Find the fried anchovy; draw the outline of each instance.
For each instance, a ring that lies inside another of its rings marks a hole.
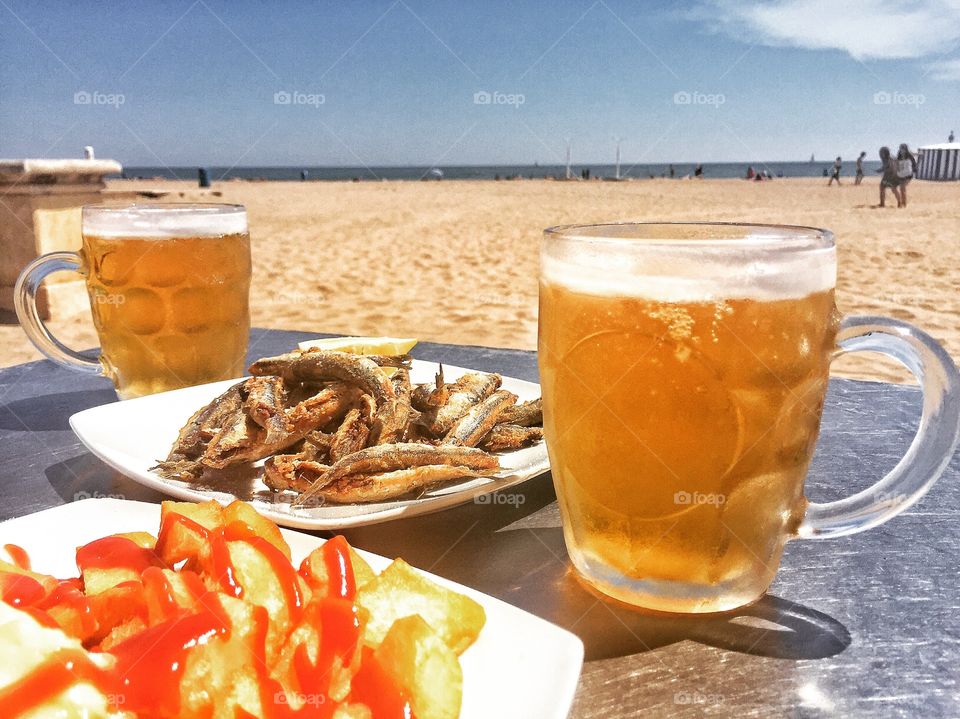
[[[443,439],[441,444],[474,447],[484,438],[497,423],[500,416],[515,404],[517,396],[505,390],[498,390],[481,402],[470,408],[453,426]]]
[[[248,416],[258,425],[266,431],[265,441],[272,444],[278,439],[288,433],[289,429],[285,414],[286,391],[282,380],[278,377],[254,377],[244,382],[244,389],[246,396],[243,406]]]
[[[410,369],[412,362],[412,357],[407,353],[402,355],[363,355],[381,367],[401,368]]]
[[[241,462],[252,462],[282,451],[300,441],[309,433],[344,415],[358,396],[358,391],[341,383],[334,383],[320,391],[317,395],[298,404],[286,414],[287,432],[268,438],[268,433],[253,421],[240,409],[233,422],[211,441],[201,461],[206,466],[219,469]]]
[[[319,477],[312,487],[297,498],[295,504],[301,504],[317,494],[325,486],[347,475],[386,473],[409,468],[433,465],[447,465],[475,471],[498,470],[500,465],[497,458],[478,449],[463,447],[435,447],[427,444],[411,443],[399,443],[388,445],[379,445],[356,452],[333,464],[328,472]]]
[[[384,403],[377,411],[368,442],[371,446],[375,445],[396,443],[402,439],[411,416],[411,406],[410,402],[411,388],[408,371],[400,368],[391,380],[394,391],[395,397]]]
[[[242,405],[241,386],[245,383],[239,383],[232,386],[222,394],[193,414],[181,430],[166,460],[168,464],[198,459],[203,453],[209,441],[218,431],[226,418],[232,416]]]
[[[266,486],[276,491],[292,491],[300,493],[306,491],[312,485],[313,480],[309,478],[302,478],[303,474],[296,471],[302,466],[310,469],[316,477],[328,470],[329,466],[310,460],[305,460],[299,455],[281,454],[268,458],[264,464],[264,470],[263,481]]]
[[[419,385],[414,389],[411,395],[411,403],[414,408],[422,412],[427,412],[435,409],[446,403],[449,396],[449,390],[444,381],[442,364],[440,364],[438,371],[435,377],[435,383],[432,388],[428,383]]]
[[[527,427],[533,427],[542,425],[543,421],[542,410],[542,401],[540,397],[535,400],[525,402],[508,409],[499,417],[498,424],[508,424]]]
[[[328,450],[328,456],[332,463],[365,447],[370,433],[370,425],[372,418],[372,400],[368,395],[364,395],[365,400],[360,407],[355,407],[349,410],[338,429],[334,434]]]
[[[499,388],[501,381],[500,375],[493,374],[469,373],[464,375],[449,388],[449,396],[446,402],[432,412],[425,414],[423,419],[430,434],[437,437],[444,437],[457,420],[469,411],[472,406],[483,400]]]
[[[482,476],[487,476],[497,469],[474,470],[456,466],[444,465],[426,465],[370,475],[348,475],[318,490],[315,495],[325,501],[337,503],[368,503],[388,500],[450,480]],[[295,504],[301,503],[302,495]]]
[[[543,438],[543,430],[539,427],[527,427],[510,424],[497,424],[483,439],[480,445],[482,449],[493,452],[519,449]]]
[[[273,375],[278,376],[289,382],[300,381],[315,381],[327,379],[335,379],[355,385],[375,398],[378,405],[394,397],[393,389],[389,380],[374,361],[363,356],[340,352],[315,350],[304,352],[296,352],[258,360],[248,369],[254,376]]]

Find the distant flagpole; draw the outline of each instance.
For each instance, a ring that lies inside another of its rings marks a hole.
[[[571,141],[568,137],[566,148],[566,179],[568,180],[572,179],[571,166]]]
[[[623,138],[617,137],[616,140],[616,148],[615,177],[616,181],[621,179],[620,173],[621,157],[621,143]]]

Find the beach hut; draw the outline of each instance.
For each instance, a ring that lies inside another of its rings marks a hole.
[[[924,146],[919,148],[917,177],[920,179],[941,181],[960,180],[960,143],[952,142]]]

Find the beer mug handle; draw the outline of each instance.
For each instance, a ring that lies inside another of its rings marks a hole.
[[[854,352],[878,352],[898,360],[914,374],[922,388],[922,413],[917,433],[906,453],[892,470],[876,484],[847,498],[823,504],[810,503],[803,522],[796,533],[801,538],[826,538],[852,534],[877,526],[906,510],[927,492],[951,460],[960,436],[960,374],[950,356],[933,338],[910,324],[890,318],[864,316],[844,318],[838,336],[839,351],[836,356]]]
[[[34,260],[21,272],[14,289],[14,304],[18,319],[27,336],[40,352],[59,365],[88,374],[103,374],[102,366],[98,359],[92,358],[68,348],[55,337],[41,320],[36,302],[37,293],[41,282],[51,273],[61,271],[81,271],[81,258],[76,252],[60,251],[43,255]]]

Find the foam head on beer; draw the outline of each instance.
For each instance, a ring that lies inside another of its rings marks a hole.
[[[808,238],[770,228],[654,225],[610,226],[548,230],[541,256],[539,359],[544,400],[545,433],[571,557],[581,573],[605,592],[629,602],[667,611],[713,611],[739,606],[760,596],[773,578],[785,540],[804,516],[803,482],[816,439],[838,319],[834,306],[835,254],[831,238],[812,231]]]

